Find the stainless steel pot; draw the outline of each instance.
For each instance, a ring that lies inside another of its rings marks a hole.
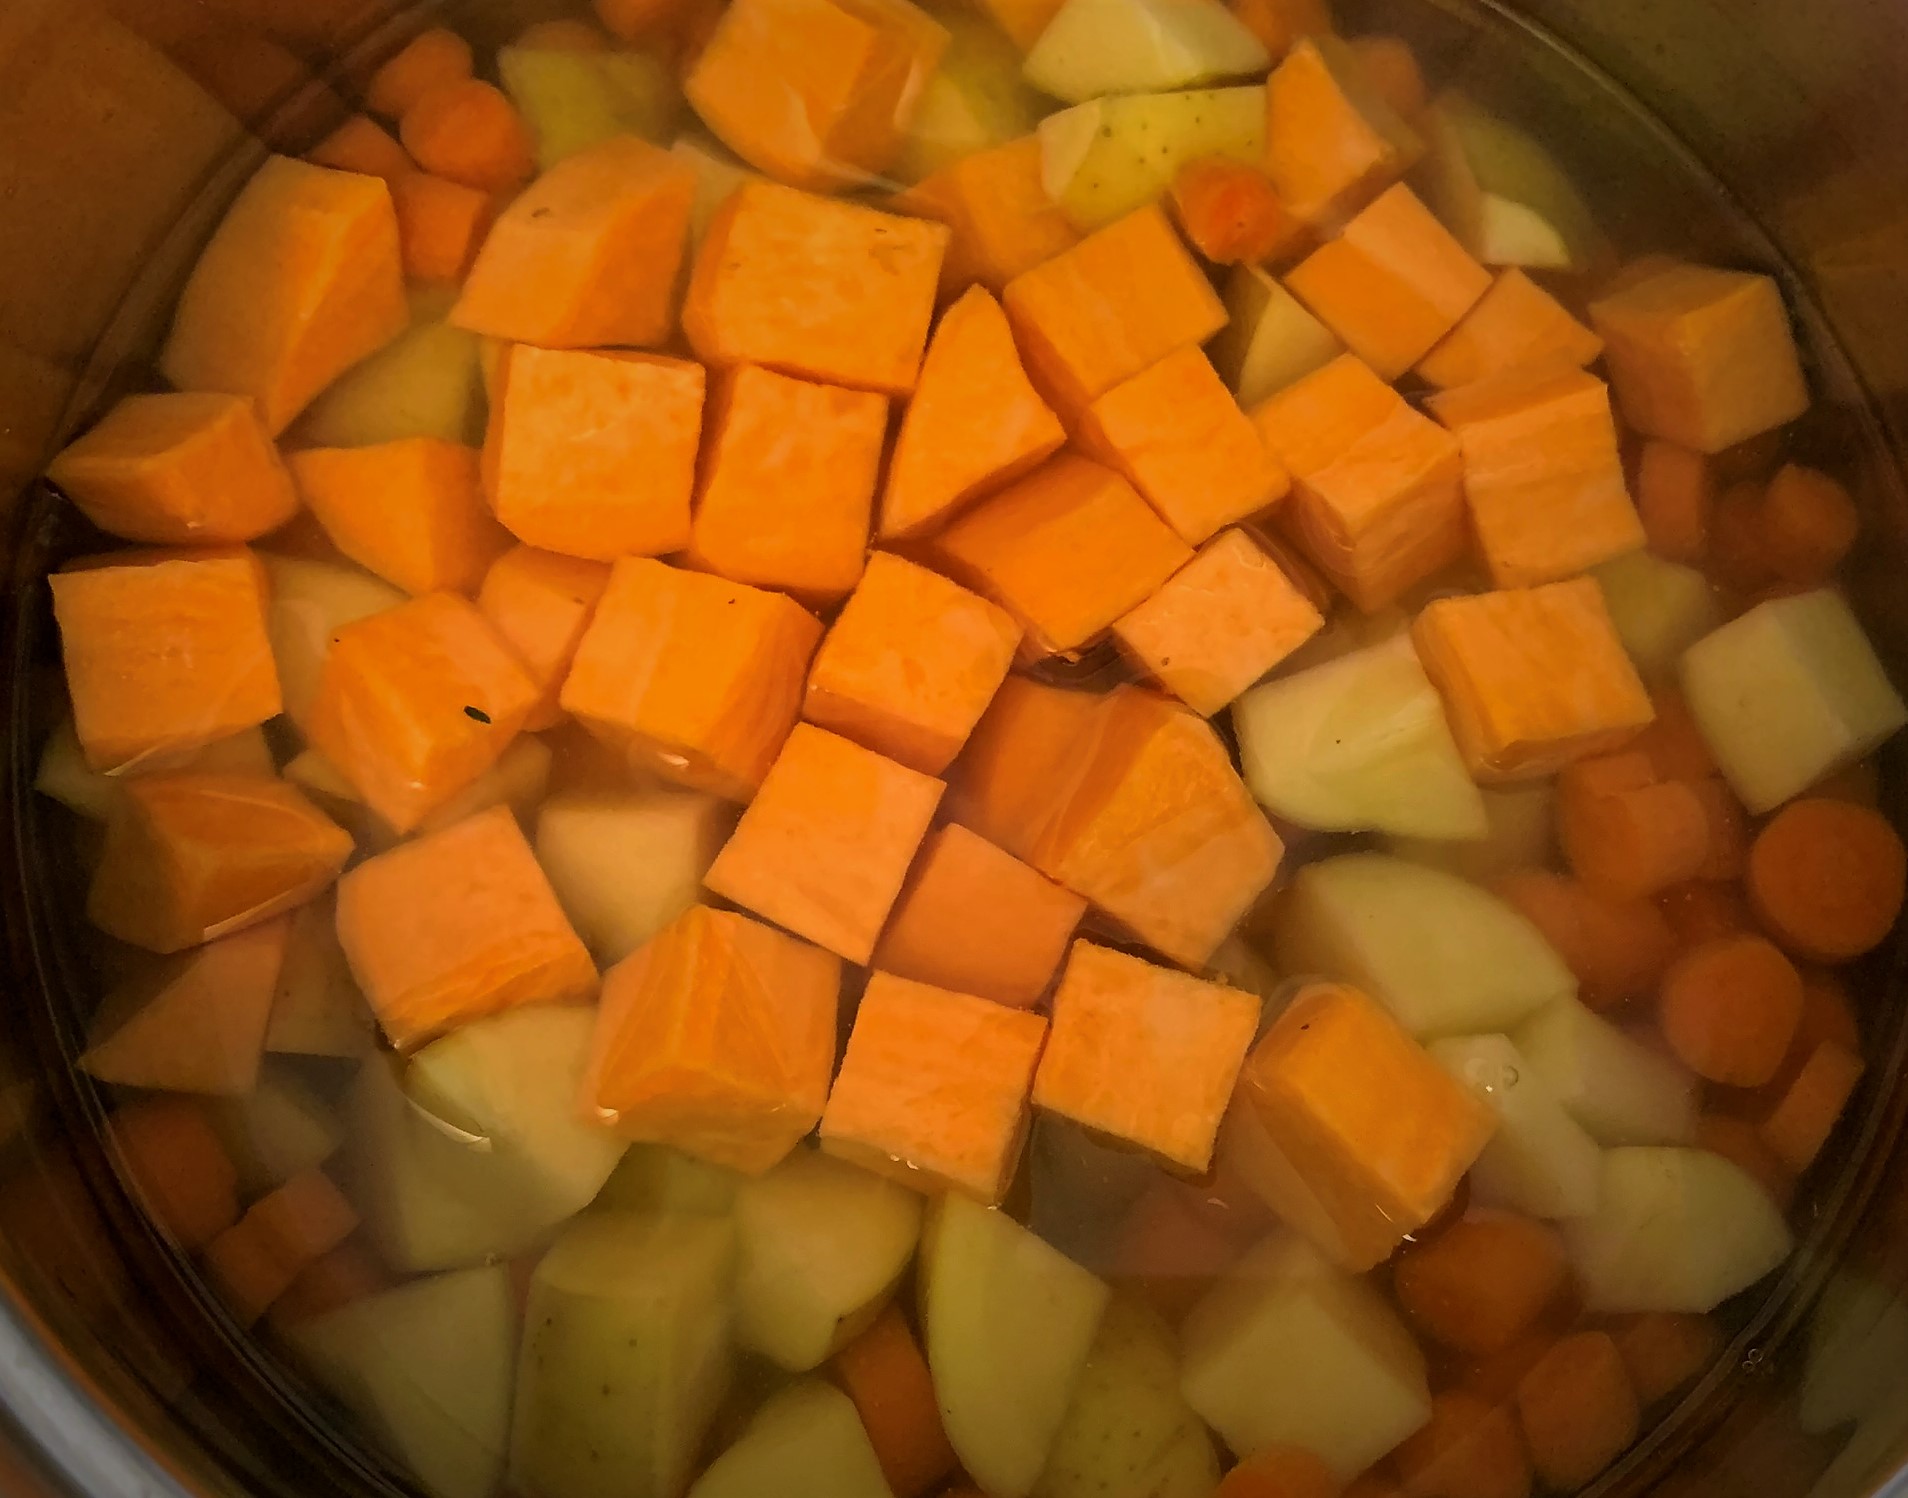
[[[204,1294],[126,1198],[99,1139],[97,1102],[48,1059],[72,1052],[76,996],[92,983],[54,891],[71,854],[37,816],[29,791],[36,677],[47,661],[38,573],[59,521],[33,501],[31,481],[58,440],[150,351],[182,269],[264,147],[301,147],[343,110],[334,89],[420,22],[391,0],[0,0],[0,510],[11,582],[0,683],[5,779],[0,804],[0,982],[0,1492],[25,1498],[402,1492],[405,1479],[351,1442],[324,1402],[259,1351]],[[1871,521],[1853,587],[1883,649],[1908,676],[1908,501],[1898,459],[1908,452],[1908,7],[1877,0],[1515,0],[1476,30],[1467,0],[1344,0],[1354,18],[1443,40],[1440,64],[1518,95],[1590,173],[1624,183],[1627,210],[1663,228],[1661,243],[1742,245],[1745,218],[1764,234],[1757,254],[1812,310],[1812,351],[1828,408],[1807,439],[1856,472]],[[1740,1328],[1728,1359],[1600,1489],[1766,1498],[1908,1489],[1908,1360],[1864,1340],[1877,1298],[1834,1353],[1873,1394],[1863,1422],[1816,1434],[1798,1428],[1795,1394],[1819,1320],[1813,1306],[1837,1264],[1855,1264],[1883,1299],[1908,1286],[1908,1149],[1901,1146],[1908,988],[1897,953],[1872,964],[1862,980],[1876,1058],[1862,1119],[1805,1204],[1810,1241],[1763,1308]],[[560,10],[553,0],[474,0],[442,7],[479,40]],[[1896,774],[1890,810],[1908,823]]]

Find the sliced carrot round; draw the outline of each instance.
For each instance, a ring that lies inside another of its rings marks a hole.
[[[1646,1406],[1681,1390],[1713,1362],[1722,1350],[1723,1337],[1714,1320],[1703,1314],[1654,1312],[1621,1319],[1611,1333],[1640,1400]]]
[[[534,142],[527,125],[507,95],[490,83],[472,77],[442,83],[421,95],[400,117],[400,141],[423,170],[485,192],[509,191],[523,185],[535,172]]]
[[[1892,826],[1876,811],[1843,800],[1808,798],[1791,803],[1761,831],[1750,851],[1747,879],[1750,898],[1762,923],[1785,948],[1803,957],[1831,963],[1849,960],[1878,947],[1893,926],[1908,888],[1908,851]]]
[[[1772,1079],[1783,1062],[1805,1006],[1802,979],[1792,963],[1771,943],[1761,937],[1744,935],[1721,938],[1688,951],[1665,975],[1659,998],[1659,1019],[1664,1036],[1679,1059],[1700,1077],[1732,1087],[1757,1087]]]
[[[365,92],[368,109],[391,119],[400,119],[422,96],[443,84],[472,77],[475,57],[469,43],[446,27],[433,27],[421,33],[374,72]]]

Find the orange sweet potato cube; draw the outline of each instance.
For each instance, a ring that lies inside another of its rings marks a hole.
[[[47,473],[94,525],[116,537],[156,545],[223,545],[248,542],[283,525],[297,513],[298,498],[274,444],[247,398],[217,393],[166,393],[125,396],[98,424],[52,459]]]
[[[308,449],[291,455],[289,467],[306,504],[341,553],[414,596],[437,591],[468,592],[476,588],[491,563],[510,545],[510,537],[487,508],[481,487],[479,453],[466,445],[433,437],[418,437],[364,447]]]
[[[160,360],[163,375],[179,390],[220,392],[252,398],[267,430],[276,436],[334,378],[397,336],[409,322],[396,218],[385,182],[273,155],[266,160],[221,221],[181,294]]]
[[[1295,489],[1283,508],[1285,524],[1306,555],[1364,611],[1387,607],[1409,588],[1459,559],[1469,544],[1463,499],[1461,450],[1455,437],[1412,408],[1355,356],[1346,353],[1268,400],[1251,413],[1265,440],[1292,473]]]
[[[1038,834],[1071,783],[1079,745],[1090,730],[1102,699],[1096,694],[1050,686],[1027,677],[1010,675],[1002,684],[950,773],[945,808],[950,819],[1021,859],[1028,859]]]
[[[630,135],[618,135],[570,156],[550,168],[504,210],[484,240],[450,320],[457,325],[494,338],[554,348],[651,347],[664,343],[672,332],[674,304],[697,182],[694,168],[673,153]]]
[[[1127,215],[1006,283],[1002,299],[1034,381],[1063,416],[1075,416],[1100,396],[1179,349],[1200,344],[1227,324],[1226,309],[1161,209],[1154,204]]]
[[[749,364],[725,373],[712,400],[688,563],[738,582],[781,589],[818,604],[836,603],[856,585],[864,565],[887,425],[887,399],[882,395],[809,382]]]
[[[112,772],[152,756],[184,753],[264,722],[282,710],[280,687],[266,629],[266,579],[261,565],[249,550],[162,554],[121,553],[83,561],[49,579],[76,731],[90,769]]]
[[[1416,372],[1429,383],[1447,389],[1522,367],[1562,362],[1582,368],[1595,361],[1603,351],[1603,341],[1522,270],[1512,266],[1499,272],[1486,292],[1443,340],[1418,362]]]
[[[1201,967],[1273,879],[1283,846],[1234,769],[1225,745],[1203,719],[1151,691],[1126,685],[1102,701],[1077,755],[1074,783],[1040,831],[1027,862],[1087,899],[1151,947],[1184,966]]]
[[[980,0],[981,7],[1022,52],[1028,51],[1057,13],[1064,0]]]
[[[751,181],[739,186],[713,217],[695,260],[682,316],[684,332],[699,358],[716,367],[755,363],[826,383],[899,395],[913,389],[927,340],[948,231],[943,225],[887,214],[864,206],[821,198],[770,182]]]
[[[935,219],[949,227],[951,236],[941,274],[942,292],[952,296],[976,282],[997,292],[1013,279],[1077,244],[1081,236],[1047,192],[1043,178],[1041,145],[1037,136],[1029,135],[967,154],[933,173],[891,200],[895,210]]]
[[[1182,540],[1196,547],[1226,526],[1263,510],[1285,496],[1290,480],[1201,349],[1191,346],[1173,353],[1094,400],[1080,421],[1081,447],[1122,472]]]
[[[1082,940],[1074,942],[1053,1001],[1051,1030],[1034,1080],[1034,1105],[1131,1144],[1187,1172],[1202,1173],[1210,1164],[1218,1128],[1259,1022],[1260,999],[1254,994],[1153,965],[1127,954]]]
[[[407,832],[490,769],[517,734],[537,698],[536,683],[471,602],[451,593],[434,593],[348,624],[337,631],[325,660],[307,738],[396,832]]]
[[[300,1266],[283,1258],[277,1243],[255,1222],[243,1218],[208,1242],[201,1257],[202,1270],[229,1313],[241,1326],[251,1327],[290,1286]]]
[[[1671,262],[1590,304],[1591,323],[1604,340],[1611,381],[1627,424],[1643,435],[1667,439],[1709,455],[1795,419],[1808,408],[1809,396],[1781,292],[1769,276]]]
[[[520,541],[543,549],[596,560],[665,554],[687,546],[705,389],[704,370],[692,362],[658,356],[541,349],[515,344],[506,351],[496,378],[482,464],[484,490],[497,517]]]
[[[1423,1226],[1441,1209],[1491,1137],[1497,1120],[1490,1108],[1432,1058],[1377,1002],[1349,986],[1320,983],[1304,989],[1275,1021],[1245,1061],[1240,1096],[1348,1242],[1380,1234],[1393,1242]]]
[[[853,962],[867,963],[944,790],[942,783],[811,724],[797,724],[706,876],[706,888]]]
[[[1553,365],[1512,371],[1432,396],[1430,412],[1458,437],[1463,454],[1465,495],[1481,557],[1497,587],[1521,587],[1570,577],[1646,544],[1643,526],[1628,493],[1607,386],[1597,378],[1571,365]]]
[[[1370,85],[1355,57],[1337,40],[1321,35],[1301,38],[1272,72],[1267,83],[1266,168],[1282,201],[1296,216],[1320,228],[1329,228],[1404,174],[1422,152],[1423,142]]]
[[[1286,275],[1287,287],[1356,354],[1382,378],[1392,381],[1406,373],[1451,332],[1491,286],[1491,276],[1402,182],[1387,189],[1346,224],[1339,236],[1322,245]]]
[[[1028,380],[1000,305],[981,287],[972,287],[943,314],[931,338],[915,390],[906,407],[883,493],[878,534],[882,540],[918,536],[934,528],[985,492],[1025,474],[1063,446],[1066,432]]]
[[[841,971],[837,957],[738,913],[694,905],[607,974],[581,1100],[583,1112],[633,1140],[660,1142],[729,1168],[758,1174],[772,1167],[815,1127],[822,1114],[835,1059]]]
[[[425,172],[415,170],[391,184],[406,274],[414,282],[458,283],[464,280],[492,228],[503,201],[489,192]]]
[[[1440,599],[1426,606],[1413,624],[1412,637],[1422,663],[1444,700],[1453,733],[1474,777],[1486,783],[1542,778],[1576,760],[1618,748],[1653,720],[1654,708],[1613,626],[1600,587],[1593,579],[1581,578],[1538,587]]]
[[[484,575],[476,602],[498,636],[514,651],[539,689],[540,697],[525,720],[524,730],[535,733],[554,726],[562,719],[559,694],[578,647],[612,575],[610,564],[579,559],[520,545],[499,556]]]
[[[932,543],[936,555],[955,575],[1008,610],[1026,630],[1028,646],[1046,655],[1078,650],[1160,586],[1192,556],[1191,551],[1118,473],[1080,456],[1063,453],[954,521]]]
[[[931,832],[874,953],[874,967],[909,979],[1019,1007],[1032,1007],[1051,983],[1087,902],[964,827],[950,824]]]
[[[1205,717],[1212,717],[1323,627],[1323,616],[1271,557],[1245,532],[1234,529],[1219,534],[1153,595],[1114,624],[1113,636],[1125,654],[1142,670]]]
[[[560,696],[560,705],[599,738],[641,767],[668,779],[740,802],[752,797],[800,714],[804,677],[823,630],[817,619],[786,596],[671,567],[647,558],[618,562],[579,645]]]
[[[501,805],[360,863],[338,883],[338,935],[354,977],[393,1045],[406,1051],[472,1020],[525,1004],[588,999],[598,979],[585,946],[569,923],[512,812]]]
[[[119,939],[161,953],[176,952],[254,925],[310,900],[331,884],[353,851],[353,839],[293,786],[272,775],[201,772],[183,772],[127,778],[121,786],[88,896],[87,915],[96,926]]]
[[[956,1189],[992,1206],[1000,1201],[1013,1175],[1027,1131],[1029,1092],[1048,1024],[1040,1015],[876,971],[866,987],[821,1123],[822,1149],[929,1195]]]
[[[907,0],[733,0],[687,73],[682,87],[691,105],[709,128],[746,162],[782,181],[817,190],[859,183],[887,167],[898,153],[923,91],[949,44],[948,30]]]

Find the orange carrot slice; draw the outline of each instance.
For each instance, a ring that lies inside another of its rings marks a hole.
[[[1878,812],[1843,801],[1809,797],[1786,806],[1758,835],[1749,855],[1747,882],[1751,901],[1764,925],[1785,947],[1799,955],[1831,963],[1847,961],[1878,946],[1894,924],[1908,886],[1908,853],[1895,830]]]
[[[1653,1312],[1621,1318],[1611,1333],[1641,1404],[1650,1405],[1684,1388],[1718,1356],[1723,1346],[1723,1335],[1712,1318],[1700,1314]]]
[[[426,93],[439,85],[469,78],[473,71],[474,56],[469,43],[446,27],[434,27],[418,35],[373,74],[366,91],[366,104],[374,112],[390,119],[399,119]]]
[[[154,1097],[117,1109],[107,1125],[127,1175],[152,1221],[187,1251],[197,1251],[238,1220],[236,1169],[202,1102],[182,1097]]]
[[[1193,160],[1181,168],[1171,184],[1170,199],[1176,220],[1196,249],[1208,260],[1218,264],[1261,263],[1292,247],[1305,231],[1287,212],[1268,176],[1261,170],[1228,157],[1210,156]]]
[[[953,1471],[957,1459],[944,1430],[928,1365],[899,1308],[891,1303],[870,1328],[836,1354],[832,1369],[855,1406],[895,1498],[917,1498]]]
[[[1792,463],[1784,465],[1771,477],[1764,492],[1758,519],[1767,554],[1782,579],[1811,586],[1827,579],[1851,550],[1861,530],[1860,513],[1846,488],[1835,478],[1812,468]]]
[[[1849,1048],[1831,1041],[1816,1046],[1776,1105],[1761,1124],[1761,1137],[1773,1153],[1788,1169],[1799,1174],[1815,1160],[1847,1104],[1865,1068],[1861,1057]]]
[[[1238,1464],[1222,1480],[1214,1498],[1340,1498],[1341,1486],[1324,1462],[1307,1448],[1286,1444],[1277,1444],[1262,1449]]]
[[[1518,1384],[1517,1404],[1520,1421],[1537,1472],[1549,1486],[1568,1492],[1586,1485],[1637,1437],[1639,1421],[1637,1397],[1614,1340],[1605,1332],[1584,1332],[1560,1338]]]
[[[1706,943],[1687,952],[1665,975],[1659,999],[1659,1017],[1663,1032],[1676,1056],[1700,1076],[1730,1086],[1753,1087],[1769,1081],[1783,1061],[1803,1010],[1803,985],[1795,968],[1772,943],[1758,936],[1732,936]]]
[[[1689,564],[1697,563],[1707,551],[1710,512],[1715,502],[1715,481],[1708,457],[1664,440],[1651,440],[1642,445],[1635,480],[1635,500],[1651,550],[1668,560]]]
[[[404,111],[399,124],[400,139],[421,169],[485,192],[508,192],[521,186],[536,173],[535,142],[526,122],[508,97],[494,85],[473,77],[439,83],[414,99]]]
[[[1660,978],[1678,952],[1679,938],[1659,908],[1644,899],[1613,900],[1594,893],[1575,880],[1545,870],[1510,874],[1492,883],[1494,892],[1514,906],[1539,929],[1579,979],[1583,1001],[1598,1010],[1620,1008],[1653,994]]]
[[[1504,1350],[1532,1328],[1566,1282],[1567,1268],[1562,1241],[1549,1226],[1511,1214],[1476,1213],[1449,1224],[1444,1230],[1405,1248],[1393,1268],[1394,1289],[1409,1318],[1425,1333],[1445,1345],[1471,1354],[1490,1354]]]

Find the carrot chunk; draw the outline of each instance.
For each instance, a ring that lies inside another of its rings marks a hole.
[[[283,1262],[293,1267],[294,1275],[343,1243],[358,1226],[359,1216],[346,1197],[321,1168],[305,1169],[256,1202],[245,1214],[273,1247]]]
[[[812,725],[797,724],[704,880],[707,888],[852,961],[867,963],[944,789],[942,783]]]
[[[299,502],[283,463],[249,399],[218,393],[132,395],[119,401],[100,423],[61,452],[48,466],[48,475],[98,528],[124,539],[158,545],[221,545],[247,542],[278,528],[294,516]]]
[[[1325,0],[1227,0],[1228,6],[1236,18],[1261,41],[1274,61],[1283,58],[1303,37],[1333,34],[1334,29],[1332,17]]]
[[[1520,369],[1561,365],[1585,368],[1602,353],[1602,340],[1518,267],[1500,269],[1490,286],[1452,330],[1416,365],[1417,374],[1440,389],[1455,388]]]
[[[1221,1482],[1214,1498],[1340,1498],[1342,1487],[1324,1461],[1304,1447],[1280,1443],[1260,1449],[1231,1469]]]
[[[1908,876],[1908,855],[1896,830],[1876,811],[1848,802],[1810,796],[1784,807],[1758,834],[1748,856],[1747,888],[1758,917],[1779,942],[1798,956],[1831,963],[1847,961],[1874,949],[1885,939],[1901,908]]]
[[[1241,1078],[1242,1100],[1342,1238],[1349,1242],[1382,1240],[1391,1244],[1424,1225],[1442,1208],[1491,1136],[1496,1116],[1464,1086],[1440,1067],[1374,1000],[1341,984],[1314,984],[1296,996],[1250,1053]]]
[[[1437,600],[1421,611],[1411,631],[1420,659],[1444,700],[1454,735],[1474,776],[1488,783],[1538,778],[1576,760],[1615,748],[1652,721],[1653,707],[1615,631],[1598,584],[1587,578],[1530,588]]]
[[[523,723],[526,731],[536,732],[555,726],[562,718],[558,695],[597,606],[611,579],[611,566],[518,545],[503,553],[485,572],[476,602],[491,626],[525,666],[541,695]]]
[[[188,1252],[198,1250],[239,1219],[236,1170],[203,1102],[185,1098],[153,1097],[115,1109],[106,1126],[124,1172],[151,1221]]]
[[[1845,486],[1828,474],[1791,462],[1778,469],[1765,487],[1758,517],[1760,534],[1781,579],[1798,585],[1815,586],[1827,580],[1853,548],[1861,529],[1860,513]]]
[[[1699,562],[1707,552],[1710,515],[1715,505],[1716,487],[1711,464],[1706,456],[1668,441],[1650,440],[1642,445],[1636,476],[1636,504],[1651,550],[1669,560],[1689,564]]]
[[[449,283],[462,282],[490,231],[497,214],[497,199],[491,194],[425,172],[413,171],[390,185],[405,272],[413,281]]]
[[[413,595],[442,591],[467,592],[475,589],[489,566],[510,544],[508,535],[486,507],[481,489],[478,452],[440,438],[414,438],[366,447],[308,449],[290,456],[291,473],[308,507],[341,553]]]
[[[1433,1396],[1430,1421],[1399,1445],[1392,1458],[1407,1494],[1414,1498],[1527,1498],[1531,1487],[1531,1467],[1521,1434],[1509,1408],[1465,1391],[1452,1389]]]
[[[535,141],[528,125],[507,95],[493,84],[472,77],[438,83],[414,99],[399,120],[399,137],[405,148],[423,170],[469,187],[488,192],[512,192],[533,177],[536,168]]]
[[[742,802],[753,795],[800,714],[804,675],[823,631],[819,622],[791,599],[643,558],[617,562],[562,689],[560,705],[599,738],[642,767],[674,781]]]
[[[949,824],[930,833],[874,952],[873,965],[901,977],[1019,1007],[1032,1007],[1052,982],[1087,902],[962,826]]]
[[[1074,943],[1052,1005],[1051,1030],[1034,1080],[1034,1105],[1137,1147],[1186,1171],[1203,1172],[1210,1164],[1218,1126],[1258,1024],[1260,1004],[1256,994],[1196,979],[1083,940]]]
[[[679,156],[631,136],[617,136],[568,157],[540,177],[505,210],[485,239],[451,320],[459,326],[494,337],[552,348],[647,347],[665,343],[674,328],[673,310],[697,183],[694,169]]]
[[[1042,151],[1038,136],[1029,135],[962,156],[895,197],[890,204],[897,211],[932,219],[946,225],[951,234],[940,280],[943,295],[954,296],[976,282],[997,293],[1013,279],[1076,245],[1082,236],[1048,195],[1042,176]]]
[[[887,427],[887,400],[883,395],[822,385],[747,365],[724,372],[711,403],[688,564],[740,582],[784,590],[820,606],[839,602],[858,582],[865,562],[873,505]]]
[[[1046,655],[1078,650],[1146,598],[1192,557],[1191,551],[1120,475],[1084,457],[1063,453],[954,521],[932,543],[935,553],[960,580],[1005,608],[1024,627],[1029,648]]]
[[[433,593],[339,628],[326,656],[308,729],[309,742],[339,770],[373,810],[399,832],[407,832],[491,767],[520,729],[537,696],[536,684],[471,602],[450,593]]]
[[[806,378],[894,395],[913,390],[925,348],[948,231],[944,226],[810,195],[775,183],[752,181],[741,185],[715,214],[695,259],[682,314],[683,330],[699,358],[714,366],[756,363]]]
[[[1536,1471],[1548,1486],[1568,1492],[1586,1485],[1636,1439],[1639,1426],[1638,1400],[1615,1343],[1605,1332],[1582,1332],[1559,1339],[1517,1385],[1517,1411]]]
[[[366,105],[372,112],[394,120],[400,118],[426,93],[441,84],[471,77],[474,61],[471,45],[455,32],[445,27],[432,27],[419,34],[376,70],[366,88]]]
[[[273,1303],[268,1313],[272,1326],[280,1331],[390,1287],[391,1280],[373,1254],[358,1244],[348,1242],[307,1264]]]
[[[1683,1389],[1711,1364],[1722,1351],[1723,1337],[1715,1322],[1704,1314],[1649,1312],[1621,1318],[1610,1331],[1641,1405],[1649,1406]]]
[[[1815,1047],[1777,1103],[1760,1124],[1761,1137],[1779,1161],[1791,1172],[1799,1174],[1814,1162],[1846,1106],[1865,1068],[1858,1053],[1834,1041],[1826,1041]]]
[[[1707,824],[1708,850],[1704,865],[1696,872],[1699,879],[1719,882],[1740,880],[1746,871],[1749,842],[1746,809],[1719,774],[1688,782],[1703,805]]]
[[[1396,380],[1431,351],[1490,289],[1491,277],[1403,183],[1390,187],[1348,221],[1339,235],[1316,250],[1286,275],[1287,287],[1357,355],[1385,380]]]
[[[1177,350],[1202,343],[1227,323],[1224,306],[1156,204],[1127,215],[1007,282],[1002,299],[1035,383],[1063,417],[1077,415],[1092,401]]]
[[[1103,700],[1096,695],[1051,686],[1012,674],[1003,683],[952,769],[945,806],[949,818],[1025,861],[1076,773],[1078,754]]]
[[[1795,419],[1808,407],[1809,398],[1781,291],[1770,277],[1671,262],[1590,304],[1591,323],[1604,339],[1611,380],[1627,423],[1645,436],[1664,438],[1709,455]]]
[[[416,165],[398,141],[367,115],[355,113],[306,153],[305,159],[311,164],[380,178],[395,191],[400,181],[416,172]]]
[[[1758,936],[1724,937],[1689,950],[1666,974],[1658,1001],[1662,1031],[1676,1055],[1698,1075],[1727,1086],[1756,1087],[1773,1078],[1786,1055],[1804,1007],[1803,984],[1797,971],[1775,946]]]
[[[1189,347],[1173,353],[1092,401],[1080,421],[1078,439],[1082,448],[1122,472],[1182,540],[1195,547],[1228,525],[1264,510],[1286,495],[1289,478],[1199,348]]]
[[[639,42],[650,38],[659,31],[665,31],[682,19],[683,0],[593,0],[592,8],[597,18],[612,35],[623,41]]]
[[[1358,209],[1404,173],[1422,152],[1422,141],[1397,115],[1365,76],[1355,56],[1342,43],[1323,33],[1299,39],[1271,74],[1267,84],[1267,170],[1280,197],[1300,220],[1324,228]]]
[[[1507,1213],[1474,1213],[1403,1249],[1393,1266],[1393,1286],[1405,1313],[1421,1331],[1444,1346],[1475,1355],[1496,1355],[1532,1331],[1566,1285],[1569,1272],[1562,1238],[1549,1225]]]
[[[1570,789],[1558,799],[1558,836],[1570,868],[1587,887],[1615,901],[1643,899],[1703,874],[1711,855],[1710,819],[1704,798],[1687,782],[1664,782],[1608,793]]]
[[[695,465],[703,417],[704,371],[692,362],[659,356],[542,349],[514,344],[500,365],[483,455],[483,486],[498,519],[520,540],[543,549],[596,560],[680,551],[690,540]]]
[[[1169,194],[1176,222],[1202,256],[1217,264],[1261,263],[1291,249],[1305,233],[1285,208],[1269,178],[1260,168],[1217,154],[1190,161],[1174,177]]]
[[[352,839],[294,787],[268,774],[184,772],[129,778],[121,788],[88,896],[87,917],[109,934],[156,952],[176,952],[270,918],[311,899],[335,879],[352,851]]]
[[[854,1403],[894,1498],[919,1498],[954,1471],[957,1459],[944,1430],[928,1365],[899,1308],[891,1303],[868,1329],[837,1353],[831,1364],[835,1375]]]
[[[1274,878],[1282,852],[1281,843],[1239,778],[1223,743],[1204,720],[1155,693],[1129,685],[1104,698],[1076,755],[1072,784],[1041,829],[1027,860],[1043,873],[1078,893],[1164,956],[1186,967],[1201,967]]]
[[[821,1124],[821,1146],[826,1151],[926,1193],[959,1190],[990,1205],[998,1203],[1011,1180],[1027,1130],[1029,1093],[1048,1022],[1037,1014],[877,972],[868,981]]]
[[[1645,532],[1627,491],[1607,389],[1603,382],[1572,366],[1549,366],[1519,370],[1435,395],[1428,401],[1432,414],[1457,436],[1463,453],[1465,494],[1480,552],[1493,582],[1500,588],[1529,586],[1569,577],[1644,545]]]
[[[396,337],[409,323],[397,222],[387,187],[379,180],[273,156],[262,165],[218,226],[183,290],[160,361],[164,376],[179,390],[220,392],[253,398],[267,431],[276,435],[335,377]]]
[[[1390,605],[1407,589],[1460,558],[1468,544],[1461,449],[1455,437],[1411,407],[1354,355],[1343,354],[1266,401],[1251,414],[1267,444],[1291,472],[1295,487],[1283,510],[1286,524],[1305,554],[1363,610],[1370,613]]]
[[[732,151],[761,171],[799,187],[825,189],[860,183],[890,165],[899,151],[923,90],[949,44],[948,30],[907,0],[733,0],[684,80],[684,92],[699,116]]]
[[[720,1165],[759,1174],[780,1161],[819,1120],[834,1064],[841,964],[829,954],[739,914],[693,906],[607,974],[582,1095],[584,1112],[632,1139],[663,1142]]]
[[[269,1235],[253,1220],[242,1218],[206,1245],[201,1260],[204,1273],[234,1319],[242,1326],[251,1327],[286,1290],[300,1267],[285,1260]]]
[[[1582,1001],[1599,1011],[1620,1008],[1652,996],[1661,977],[1678,952],[1678,934],[1658,907],[1645,899],[1614,899],[1595,893],[1574,879],[1547,871],[1530,869],[1494,881],[1492,890],[1530,919],[1579,980]]]
[[[878,534],[883,540],[918,536],[938,526],[987,491],[1023,476],[1059,449],[1066,432],[1027,379],[1002,308],[984,289],[973,287],[943,313],[928,346],[917,386],[905,410],[882,499]]]
[[[1324,618],[1310,600],[1248,533],[1235,529],[1222,532],[1144,602],[1114,623],[1113,634],[1124,653],[1159,683],[1204,716],[1211,718],[1322,628]]]
[[[568,922],[510,809],[500,806],[366,860],[339,881],[338,934],[354,976],[393,1045],[407,1051],[456,1026],[523,1004],[561,1002],[589,997],[596,988],[596,973],[585,947]]]
[[[938,574],[889,553],[877,552],[817,653],[808,678],[803,716],[924,774],[941,775],[957,755],[1009,671],[1021,632],[1008,613]]]

